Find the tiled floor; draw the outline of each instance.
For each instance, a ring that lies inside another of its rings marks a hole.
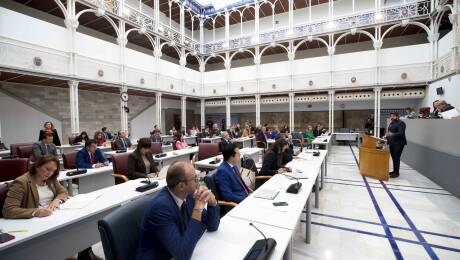
[[[367,188],[364,179],[359,173],[358,163],[358,148],[346,146],[333,146],[329,157],[328,172],[320,198],[320,209],[313,208],[312,221],[312,243],[308,245],[304,243],[304,223],[301,223],[294,241],[293,259],[428,259],[460,259],[460,200],[405,164],[401,165],[401,174],[399,178],[388,181],[383,184],[376,180],[367,178],[370,193]],[[382,212],[382,218],[378,216],[376,207]],[[381,223],[387,222],[387,232]],[[371,200],[371,192],[375,198],[375,203]]]
[[[324,188],[321,192],[319,210],[313,207],[312,222],[312,242],[308,245],[304,243],[305,235],[305,223],[300,223],[294,240],[293,253],[293,259],[305,260],[310,259],[407,259],[460,259],[460,200],[402,162],[400,178],[385,182],[388,192],[379,181],[367,178],[369,188],[375,199],[375,205],[372,200],[363,178],[359,173],[357,162],[358,151],[357,147],[341,146],[333,146],[328,160],[328,176],[326,176]],[[96,254],[103,256],[102,248],[100,243],[93,247]],[[376,206],[382,211],[382,219],[377,213]],[[386,222],[388,226],[386,233],[382,221]],[[408,220],[413,224],[413,228],[409,225]],[[404,219],[402,212],[408,216]],[[400,205],[400,211],[395,203]],[[390,194],[394,197],[394,202],[391,198]],[[392,248],[390,241],[394,244]]]

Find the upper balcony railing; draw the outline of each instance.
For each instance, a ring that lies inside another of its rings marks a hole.
[[[105,10],[116,16],[122,17],[132,23],[144,28],[151,33],[156,34],[160,36],[183,46],[197,53],[207,54],[248,47],[258,45],[310,36],[316,36],[349,30],[353,28],[360,28],[373,26],[379,24],[392,23],[408,19],[419,19],[428,16],[430,12],[430,0],[416,0],[406,3],[383,8],[378,14],[375,10],[366,11],[354,14],[341,16],[331,20],[326,19],[293,26],[292,33],[288,27],[279,28],[262,32],[259,35],[251,34],[229,39],[228,44],[225,39],[199,45],[201,44],[188,36],[184,36],[184,42],[181,41],[182,37],[181,33],[168,25],[160,23],[159,28],[155,28],[156,23],[154,17],[126,4],[121,8],[120,0],[78,0]]]
[[[230,39],[227,45],[224,40],[221,40],[209,43],[203,45],[203,54],[207,54],[215,52],[220,52],[229,49],[235,49],[249,47],[253,45],[268,43],[292,39],[309,36],[316,36],[329,33],[348,30],[354,28],[358,28],[367,27],[379,24],[395,22],[407,19],[417,19],[423,17],[428,16],[430,12],[430,0],[421,0],[404,4],[383,8],[378,15],[375,10],[337,17],[331,21],[327,19],[294,26],[291,34],[288,27],[280,28],[263,32],[258,35],[252,34]]]

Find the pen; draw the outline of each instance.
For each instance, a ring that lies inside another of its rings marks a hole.
[[[24,232],[28,232],[28,230],[8,230],[9,233],[13,233]]]

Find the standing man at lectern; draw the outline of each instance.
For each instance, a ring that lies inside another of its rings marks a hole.
[[[392,158],[393,164],[393,171],[389,173],[391,178],[396,178],[399,176],[400,162],[400,158],[405,145],[407,145],[406,137],[405,136],[405,132],[406,126],[404,122],[399,119],[399,114],[393,111],[390,115],[391,123],[389,124],[388,131],[384,138],[386,138],[390,149],[390,153]]]

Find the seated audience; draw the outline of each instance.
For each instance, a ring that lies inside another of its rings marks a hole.
[[[405,110],[406,114],[405,118],[409,119],[413,119],[418,118],[417,114],[416,113],[411,107],[406,107]]]
[[[177,131],[175,127],[173,126],[171,130],[169,131],[170,135],[175,136],[177,133]]]
[[[249,137],[250,136],[250,132],[249,128],[244,128],[242,132],[241,137]]]
[[[278,138],[272,146],[270,150],[264,155],[262,167],[259,174],[262,175],[267,175],[272,176],[277,173],[283,173],[289,170],[289,169],[285,167],[285,164],[289,162],[286,161],[285,152],[289,149],[288,142],[283,138]]]
[[[111,140],[113,137],[111,131],[110,133],[107,127],[102,127],[102,133],[105,140],[106,141]]]
[[[313,132],[313,128],[310,124],[309,126],[308,124],[307,129],[304,133],[304,136],[307,140],[308,144],[311,144],[312,142],[315,138],[315,136]]]
[[[150,149],[151,147],[151,143],[149,138],[141,138],[138,143],[136,150],[129,155],[128,160],[128,170],[127,177],[131,180],[140,178],[155,177],[157,176],[158,171],[153,160],[153,157]]]
[[[161,139],[160,131],[158,130],[153,130],[155,131],[151,132],[150,141],[153,142],[162,142],[162,137]]]
[[[205,231],[217,231],[220,221],[219,209],[216,199],[210,190],[203,186],[197,189],[195,170],[190,163],[182,161],[176,161],[168,168],[166,180],[167,187],[164,187],[153,199],[147,209],[140,226],[139,242],[136,259],[190,259],[197,243]]]
[[[457,109],[450,104],[449,104],[444,100],[439,101],[439,102],[437,107],[440,113],[443,113],[449,111],[454,111],[456,112],[455,115],[447,119],[456,119],[460,118],[460,114]],[[442,117],[445,118],[445,116]]]
[[[96,131],[94,135],[94,139],[96,142],[97,146],[104,146],[106,141],[105,140],[102,132],[98,131],[97,132]]]
[[[176,139],[175,144],[177,150],[179,150],[184,149],[188,147],[188,145],[184,138],[184,135],[183,135],[179,133],[179,134],[176,135]]]
[[[190,136],[196,137],[194,136],[196,136],[200,133],[198,129],[194,126],[192,126],[192,128],[190,130]]]
[[[53,122],[45,122],[45,123],[42,130],[41,129],[39,133],[39,137],[38,141],[44,140],[45,134],[52,134],[53,136],[53,143],[57,146],[61,146],[61,144],[57,131],[52,123]]]
[[[51,133],[47,133],[42,141],[33,144],[32,153],[30,157],[30,161],[33,162],[37,161],[40,157],[47,155],[52,155],[57,156],[57,149],[53,142],[53,136]]]
[[[231,139],[228,132],[224,131],[220,134],[222,134],[222,137],[220,142],[219,143],[219,151],[222,152],[226,146],[228,146],[230,143]]]
[[[432,104],[433,106],[433,112],[431,113],[431,117],[434,118],[439,118],[439,110],[438,108],[439,104],[439,100],[435,100],[435,102],[434,100]]]
[[[224,162],[218,167],[214,177],[215,179],[216,187],[223,200],[229,202],[234,202],[238,203],[245,199],[252,191],[246,186],[236,165],[240,164],[241,157],[239,148],[234,144],[229,144],[223,149],[222,153],[224,158]]]
[[[127,136],[125,131],[121,130],[118,133],[118,137],[116,141],[115,142],[115,149],[118,150],[126,150],[132,146],[131,142]]]
[[[202,133],[202,138],[207,138],[211,137],[211,135],[210,130],[208,126],[207,125],[205,129]]]
[[[82,131],[74,140],[74,144],[84,144],[87,140],[88,142],[89,138],[88,135],[86,131]]]
[[[257,147],[262,148],[266,148],[267,146],[267,139],[265,134],[266,130],[265,126],[261,127],[256,136],[257,143]]]
[[[41,218],[49,216],[63,203],[67,200],[68,196],[66,189],[61,185],[57,179],[59,172],[59,159],[53,155],[46,155],[41,157],[30,167],[29,171],[17,178],[9,189],[2,212],[4,217],[8,219],[24,219],[36,217]],[[90,247],[78,253],[77,259],[102,259],[95,255]]]
[[[102,152],[98,147],[97,149],[96,141],[92,139],[90,139],[85,143],[85,147],[80,150],[77,154],[76,159],[76,167],[80,169],[98,168],[101,167],[109,165],[109,161],[106,159]]]
[[[221,134],[221,132],[219,128],[218,129],[218,124],[216,123],[214,123],[213,126],[211,133],[210,133],[212,137],[220,136]]]
[[[275,139],[280,133],[280,132],[276,126],[275,128],[270,131],[268,138],[271,139]],[[283,133],[287,132],[285,131],[283,132],[281,133]]]
[[[60,204],[64,203],[68,196],[66,190],[57,180],[59,173],[59,159],[53,155],[46,155],[38,158],[31,166],[28,172],[15,179],[8,191],[4,206],[2,212],[5,218],[12,219],[39,217],[45,217],[51,215],[54,210],[58,208]]]

